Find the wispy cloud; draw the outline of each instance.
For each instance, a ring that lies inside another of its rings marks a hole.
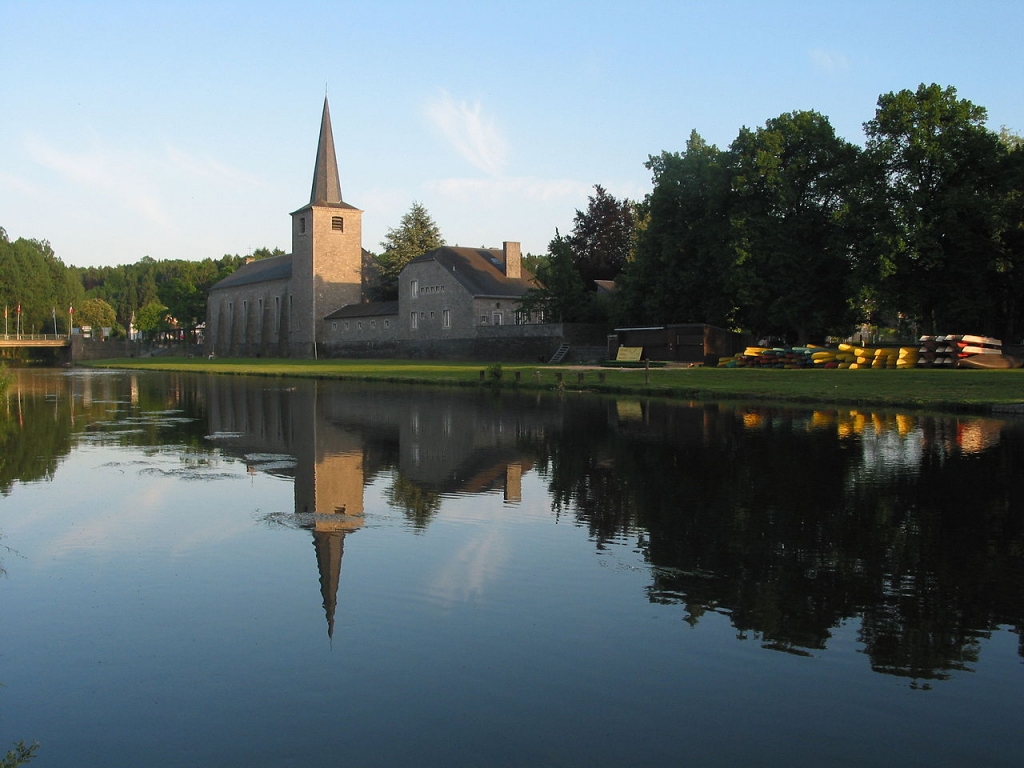
[[[26,148],[30,157],[38,163],[60,175],[68,182],[81,188],[81,194],[93,195],[101,193],[125,208],[141,214],[145,219],[162,227],[170,226],[169,217],[161,200],[152,190],[151,162],[146,158],[139,157],[131,158],[127,153],[116,153],[99,146],[77,153],[59,149],[39,137],[31,136],[26,139]]]
[[[576,199],[585,194],[591,189],[588,185],[576,181],[563,179],[544,179],[532,177],[518,177],[499,179],[457,178],[440,179],[428,183],[427,187],[449,198],[470,201],[501,202],[513,197],[541,202],[550,202],[568,199]]]
[[[209,157],[192,155],[176,147],[168,146],[155,153],[146,153],[128,148],[110,148],[98,142],[84,150],[69,150],[61,148],[38,136],[29,136],[25,142],[27,154],[37,163],[59,175],[76,196],[92,198],[101,197],[113,206],[119,206],[164,229],[172,228],[174,200],[182,189],[239,188],[268,188],[268,184],[256,176],[231,167]]]
[[[226,183],[237,186],[246,187],[271,188],[269,184],[264,180],[256,176],[231,167],[208,156],[197,157],[170,145],[166,150],[166,157],[171,166],[189,176],[220,184]]]
[[[810,58],[815,66],[820,70],[831,75],[847,72],[850,68],[850,62],[844,54],[834,51],[830,51],[820,48],[816,48],[809,51]]]
[[[480,171],[493,176],[500,174],[506,161],[507,144],[493,120],[484,115],[480,102],[471,103],[457,102],[448,92],[442,92],[441,96],[427,106],[427,115],[454,149],[468,162]]]

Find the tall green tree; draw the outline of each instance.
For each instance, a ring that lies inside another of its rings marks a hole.
[[[891,310],[917,318],[926,332],[957,331],[1000,333],[997,302],[992,299],[1001,293],[997,262],[1001,204],[1000,171],[1007,148],[985,125],[987,110],[957,96],[955,88],[921,84],[916,91],[904,90],[879,97],[875,117],[865,124],[867,154],[875,181],[872,197],[871,217],[877,224],[874,258],[880,297]]]
[[[541,314],[546,322],[592,322],[599,319],[593,316],[592,293],[588,291],[573,259],[573,250],[569,239],[557,233],[548,246],[548,258],[538,264],[536,276],[536,287],[527,292],[520,304],[520,311]]]
[[[114,309],[109,303],[102,299],[93,297],[82,301],[79,306],[75,307],[75,321],[82,326],[90,326],[97,331],[101,328],[111,328],[115,326],[116,320],[116,313]]]
[[[752,130],[743,127],[730,149],[733,197],[730,215],[731,238],[735,264],[729,275],[738,306],[737,319],[757,335],[781,335],[800,342],[819,340],[826,334],[848,332],[852,326],[850,245],[843,219],[847,206],[845,193],[855,168],[857,149],[837,136],[827,118],[814,111],[796,111],[768,120],[764,127]]]
[[[421,203],[415,201],[408,212],[404,214],[397,227],[388,229],[385,239],[381,243],[382,252],[378,258],[380,273],[380,280],[374,292],[375,300],[396,300],[398,295],[398,279],[401,272],[409,261],[429,251],[444,245],[445,243],[438,226]]]
[[[7,310],[7,325],[10,332],[14,332],[18,324],[17,308],[21,306],[20,325],[22,333],[53,333],[53,319],[56,314],[59,332],[66,331],[67,307],[81,297],[82,290],[75,274],[56,255],[48,242],[19,238],[12,243],[4,230],[0,227],[0,302]]]
[[[588,205],[585,211],[576,210],[573,230],[569,238],[574,263],[588,288],[594,280],[614,280],[623,270],[630,257],[635,227],[635,204],[626,199],[619,200],[610,194],[600,185],[595,185],[595,195],[588,197]]]
[[[734,261],[729,246],[730,235],[729,222],[730,181],[727,155],[693,130],[683,153],[664,152],[649,159],[645,166],[652,172],[653,189],[639,209],[634,258],[626,266],[616,307],[617,322],[625,324],[648,323],[703,322],[732,328],[737,310],[727,282]]]

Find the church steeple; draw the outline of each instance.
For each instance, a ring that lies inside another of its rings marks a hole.
[[[337,204],[342,202],[340,182],[327,97],[325,97],[310,200],[310,205]]]

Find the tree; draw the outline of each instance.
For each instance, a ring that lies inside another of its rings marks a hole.
[[[56,255],[48,242],[19,238],[11,243],[4,231],[0,241],[0,301],[7,309],[12,331],[17,306],[21,307],[20,321],[22,333],[53,332],[52,320],[54,311],[58,310],[62,325],[66,307],[80,298],[82,291],[74,271],[66,267]]]
[[[150,333],[159,329],[164,322],[167,313],[168,307],[159,302],[154,300],[139,309],[136,315],[136,326],[141,332]]]
[[[856,158],[856,147],[837,137],[827,118],[814,111],[796,111],[768,120],[762,129],[742,129],[730,148],[733,200],[730,215],[731,240],[735,263],[729,278],[738,305],[737,320],[757,335],[781,335],[804,343],[832,333],[847,333],[854,319],[849,299],[851,267],[848,243],[842,217],[846,209],[845,194]]]
[[[401,219],[398,227],[388,229],[385,239],[380,243],[383,251],[378,258],[381,278],[379,284],[376,288],[374,298],[378,300],[396,300],[398,295],[398,278],[407,263],[418,256],[445,244],[438,227],[423,205],[415,201],[411,208]]]
[[[586,211],[576,210],[573,231],[569,238],[574,263],[588,288],[594,280],[614,280],[623,270],[629,258],[632,247],[635,224],[634,213],[635,205],[627,199],[619,200],[608,194],[601,185],[595,185],[595,195],[589,197]]]
[[[89,298],[81,302],[79,306],[75,308],[76,318],[81,326],[90,326],[97,329],[102,328],[112,328],[116,322],[116,314],[113,307],[103,299],[95,298]]]
[[[1007,149],[985,125],[987,110],[957,96],[955,88],[921,84],[916,91],[905,90],[880,96],[874,118],[866,123],[866,152],[876,181],[871,196],[871,217],[876,223],[874,261],[880,299],[892,310],[915,317],[927,332],[963,329],[978,333],[1001,333],[997,307],[1001,283],[997,262],[1001,204],[1000,169]]]
[[[556,235],[549,245],[547,259],[539,263],[536,275],[536,287],[529,290],[520,303],[520,311],[541,314],[546,322],[584,322],[596,320],[589,311],[593,294],[588,291],[573,260],[573,252],[569,238],[560,235],[556,229]]]
[[[731,328],[737,307],[726,283],[732,267],[732,254],[729,248],[729,216],[730,182],[726,154],[692,131],[684,153],[664,153],[649,158],[646,167],[652,171],[653,189],[641,206],[636,225],[636,245],[633,260],[626,265],[616,311],[617,321],[624,324],[647,323],[704,322]]]

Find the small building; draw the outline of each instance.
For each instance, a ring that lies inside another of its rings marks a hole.
[[[718,358],[734,355],[748,346],[743,334],[704,324],[691,323],[629,328],[617,328],[608,338],[608,358],[614,360],[620,347],[643,347],[642,360],[671,361],[717,365]]]

